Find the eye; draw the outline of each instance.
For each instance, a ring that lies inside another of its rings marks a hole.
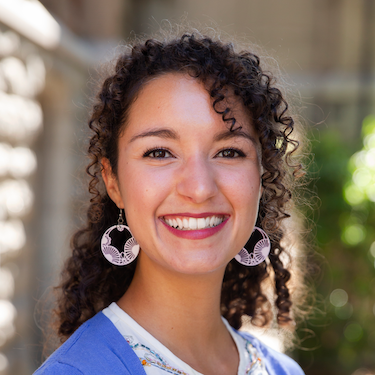
[[[149,150],[144,153],[143,157],[155,158],[159,158],[160,159],[173,157],[171,153],[167,150],[162,148],[156,148],[158,149],[153,149]]]
[[[232,158],[245,157],[246,155],[241,150],[230,148],[226,149],[224,149],[219,152],[218,152],[217,156],[219,157],[228,158]]]

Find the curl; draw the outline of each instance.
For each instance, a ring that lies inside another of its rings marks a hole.
[[[233,327],[240,328],[244,314],[250,316],[254,324],[265,325],[272,319],[272,303],[276,308],[276,321],[284,326],[292,322],[291,310],[292,304],[288,284],[292,274],[283,266],[283,256],[287,253],[282,243],[285,236],[284,220],[290,217],[292,207],[293,187],[297,179],[303,175],[303,166],[297,162],[295,156],[300,143],[292,137],[295,123],[289,112],[288,104],[280,89],[276,85],[272,74],[263,70],[258,56],[248,51],[236,51],[234,45],[194,33],[185,33],[179,38],[161,40],[151,39],[137,43],[119,57],[111,74],[107,75],[96,98],[89,124],[92,134],[87,152],[91,160],[86,170],[90,180],[88,188],[91,195],[85,227],[74,234],[71,244],[72,256],[67,260],[63,273],[63,280],[58,289],[60,295],[55,313],[58,319],[58,331],[63,340],[73,333],[82,323],[113,301],[117,301],[126,291],[130,284],[134,274],[136,263],[121,269],[109,264],[100,254],[100,239],[105,229],[114,223],[117,217],[117,208],[107,195],[101,179],[102,159],[108,158],[113,172],[117,172],[117,142],[122,130],[126,125],[129,109],[142,88],[151,79],[165,73],[187,74],[203,83],[211,96],[213,108],[233,132],[239,131],[228,100],[232,94],[248,110],[250,119],[258,134],[262,152],[262,180],[263,192],[259,209],[258,225],[269,234],[271,241],[270,263],[247,268],[232,260],[226,268],[222,289],[221,311]],[[264,290],[264,281],[273,274],[275,297],[273,302]]]

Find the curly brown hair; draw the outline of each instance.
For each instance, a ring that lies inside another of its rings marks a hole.
[[[93,132],[89,145],[88,151],[91,161],[86,171],[90,175],[89,191],[92,195],[87,214],[87,222],[84,228],[77,231],[72,238],[72,256],[67,260],[63,273],[63,280],[58,289],[60,294],[55,312],[58,320],[58,333],[63,341],[69,336],[85,321],[112,302],[117,300],[125,293],[133,278],[136,262],[122,268],[114,266],[105,260],[100,251],[100,240],[105,230],[116,222],[119,210],[109,197],[101,180],[102,158],[109,159],[113,172],[117,172],[118,156],[117,146],[120,133],[126,125],[129,109],[143,86],[150,79],[170,72],[187,74],[204,83],[212,99],[213,108],[228,125],[231,131],[239,129],[226,100],[229,90],[248,109],[253,124],[259,137],[262,153],[261,161],[264,172],[262,176],[263,193],[260,202],[257,224],[267,232],[271,240],[271,250],[268,261],[254,267],[245,267],[233,260],[227,265],[222,287],[221,304],[222,314],[234,328],[241,328],[243,315],[250,316],[255,324],[264,325],[272,319],[272,309],[276,311],[276,320],[279,325],[287,325],[292,322],[290,291],[287,285],[292,274],[283,266],[285,227],[281,222],[290,216],[293,186],[302,169],[301,164],[292,160],[299,143],[290,136],[295,126],[293,118],[288,114],[288,105],[285,97],[277,86],[273,75],[261,67],[260,58],[254,53],[247,51],[237,51],[233,44],[193,32],[163,40],[151,39],[137,42],[117,58],[113,72],[105,78],[100,91],[95,100],[89,126]],[[264,294],[263,283],[272,274],[275,301]]]

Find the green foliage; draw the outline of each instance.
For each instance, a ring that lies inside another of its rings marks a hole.
[[[337,132],[327,131],[314,134],[317,140],[313,142],[313,151],[315,155],[315,162],[310,172],[313,178],[321,201],[319,217],[316,218],[318,251],[324,258],[322,265],[322,274],[316,287],[321,303],[317,307],[315,315],[307,324],[307,328],[312,329],[315,333],[314,339],[303,342],[300,349],[296,350],[294,354],[301,364],[307,374],[352,375],[358,368],[367,368],[375,373],[375,202],[375,117],[367,117],[362,126],[363,148],[359,151],[351,150],[351,146],[345,143]]]
[[[371,202],[375,202],[375,116],[369,116],[364,121],[362,130],[363,138],[363,145],[362,149],[354,154],[350,159],[348,166],[352,176],[344,188],[344,196],[347,202],[352,206],[368,205]]]

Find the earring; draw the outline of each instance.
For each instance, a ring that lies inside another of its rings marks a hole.
[[[255,266],[261,263],[266,259],[269,254],[271,246],[269,237],[263,230],[255,226],[252,235],[255,231],[255,230],[259,231],[263,238],[256,243],[254,247],[253,252],[249,253],[249,252],[245,247],[249,245],[250,238],[244,248],[242,248],[240,252],[234,258],[241,264],[247,266]]]
[[[120,211],[117,225],[114,225],[107,229],[103,235],[101,241],[101,250],[104,256],[110,263],[118,266],[122,266],[130,264],[137,256],[140,249],[139,245],[133,236],[131,232],[129,227],[123,224],[124,222],[122,214],[122,208]],[[125,232],[122,234],[126,237],[126,241],[124,247],[124,251],[120,252],[117,248],[111,245],[111,239],[110,234],[115,228],[119,232]]]

